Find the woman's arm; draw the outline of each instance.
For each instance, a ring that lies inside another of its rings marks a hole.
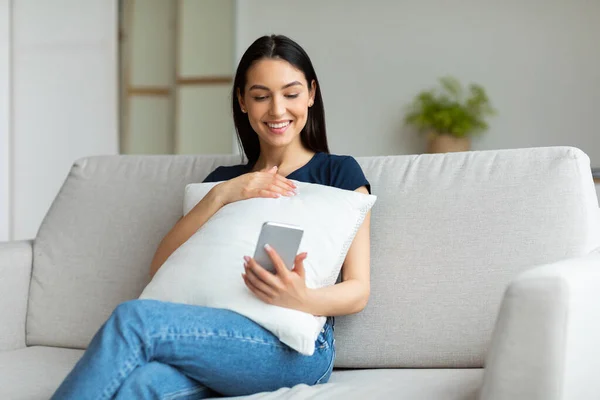
[[[318,289],[308,289],[308,297],[305,311],[314,315],[327,316],[335,316],[346,315],[360,312],[366,307],[370,293],[370,211],[358,231],[348,252],[342,270],[342,282],[332,286]],[[357,191],[368,194],[365,187],[357,189]]]
[[[181,218],[161,241],[156,251],[151,264],[150,272],[150,276],[153,277],[159,269],[173,252],[183,244],[223,206],[223,202],[221,201],[217,190],[213,188],[208,193],[188,214]]]
[[[295,184],[277,173],[277,167],[256,172],[248,173],[221,183],[214,186],[202,200],[185,216],[178,221],[160,243],[151,263],[150,276],[153,277],[170,255],[184,243],[222,207],[233,202],[257,197],[270,198],[293,195],[296,188]]]

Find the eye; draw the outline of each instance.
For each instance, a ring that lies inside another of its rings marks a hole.
[[[254,97],[253,97],[255,101],[259,101],[258,102],[266,100],[268,96],[256,96]]]
[[[292,99],[296,98],[300,95],[298,94],[290,94],[285,96],[286,97]]]

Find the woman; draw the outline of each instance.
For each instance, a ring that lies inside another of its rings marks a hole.
[[[244,259],[245,274],[240,278],[257,297],[270,304],[304,311],[316,315],[330,316],[317,341],[315,353],[311,356],[302,355],[283,344],[272,334],[247,318],[227,310],[147,300],[134,300],[119,305],[93,339],[84,355],[55,393],[54,399],[199,399],[218,395],[235,396],[274,390],[302,383],[312,385],[329,381],[334,362],[333,317],[359,312],[366,306],[370,289],[369,262],[369,216],[367,216],[348,253],[342,269],[342,282],[328,288],[308,289],[302,277],[305,254],[297,256],[293,270],[284,276],[270,274],[248,256]],[[309,57],[299,45],[285,36],[260,37],[247,50],[240,61],[234,82],[232,102],[235,127],[249,163],[230,167],[219,167],[206,178],[206,182],[219,182],[162,240],[153,259],[150,272],[152,277],[169,256],[222,207],[230,203],[256,197],[294,196],[296,188],[291,179],[369,193],[369,184],[356,161],[351,157],[330,155],[326,138],[323,103],[317,78]],[[269,253],[274,262],[279,258],[271,248]]]

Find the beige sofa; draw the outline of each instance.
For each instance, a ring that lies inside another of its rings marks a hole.
[[[368,307],[359,314],[336,319],[337,354],[336,369],[329,384],[316,387],[299,386],[253,396],[262,399],[391,399],[580,400],[600,398],[600,256],[599,211],[588,158],[580,149],[557,147],[425,155],[358,158],[379,199],[372,214],[372,294]],[[147,282],[149,264],[158,242],[182,214],[183,189],[187,183],[201,181],[215,166],[240,162],[238,156],[111,156],[77,160],[43,222],[35,241],[0,243],[0,399],[46,399],[72,367],[98,328],[118,303],[138,297]]]

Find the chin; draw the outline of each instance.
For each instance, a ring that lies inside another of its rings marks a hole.
[[[275,138],[269,137],[266,141],[268,144],[274,147],[286,147],[292,143],[293,142],[293,138]]]
[[[294,142],[298,138],[299,140],[300,133],[295,134],[291,134],[291,135],[287,133],[281,136],[275,135],[269,132],[264,132],[260,135],[262,140],[274,147],[285,147]]]

